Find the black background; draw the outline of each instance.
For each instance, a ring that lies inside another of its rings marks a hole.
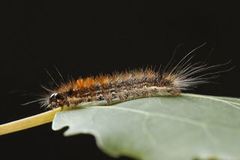
[[[205,46],[199,49],[194,61],[208,60],[209,64],[218,64],[232,60],[231,66],[235,66],[234,70],[224,73],[212,83],[202,85],[193,91],[195,93],[230,96],[239,97],[239,62],[240,12],[237,4],[223,3],[219,1],[175,1],[163,2],[120,0],[122,1],[80,1],[76,3],[68,1],[63,2],[57,1],[20,1],[16,2],[8,1],[3,16],[2,26],[4,26],[3,33],[7,35],[2,46],[0,69],[1,77],[1,91],[0,122],[4,123],[42,112],[37,103],[26,106],[19,105],[33,99],[43,91],[40,85],[53,86],[52,81],[45,72],[45,68],[53,74],[54,78],[59,79],[54,68],[56,65],[65,78],[92,75],[141,67],[166,65],[175,49],[179,44],[183,44],[177,51],[175,59],[178,60],[194,48],[207,41]],[[18,159],[111,159],[97,148],[93,136],[83,135],[66,138],[61,135],[63,131],[55,132],[51,130],[51,124],[42,126],[0,137],[0,149],[1,157],[9,156],[5,159],[13,159],[16,155]]]

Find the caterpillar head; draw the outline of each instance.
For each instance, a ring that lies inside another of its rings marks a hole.
[[[51,108],[56,108],[60,106],[64,106],[66,103],[67,98],[63,93],[59,93],[56,92],[52,93],[49,97],[48,102],[48,106]]]

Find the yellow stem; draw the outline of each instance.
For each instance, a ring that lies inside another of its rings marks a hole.
[[[41,125],[52,122],[53,118],[54,118],[55,114],[61,110],[61,108],[57,108],[46,112],[29,117],[18,120],[11,122],[0,125],[0,135],[3,135],[15,132],[26,129]]]

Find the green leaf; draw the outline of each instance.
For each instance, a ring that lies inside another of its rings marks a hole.
[[[54,119],[52,127],[54,131],[66,126],[70,127],[63,135],[68,136],[84,133],[95,135],[98,147],[111,156],[116,157],[123,155],[138,159],[149,160],[180,160],[203,159],[240,160],[240,99],[223,97],[219,97],[190,94],[183,94],[182,96],[176,97],[156,97],[139,99],[121,103],[110,106],[93,106],[80,109],[59,112]]]

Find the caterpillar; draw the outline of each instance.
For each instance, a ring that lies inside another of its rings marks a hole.
[[[50,92],[48,94],[39,100],[41,105],[51,109],[63,106],[77,106],[90,103],[97,102],[102,102],[105,104],[109,105],[117,102],[121,102],[144,97],[161,96],[180,96],[182,91],[191,89],[192,88],[199,84],[206,83],[209,78],[213,77],[210,75],[216,75],[219,71],[215,72],[205,73],[207,70],[216,68],[224,64],[208,66],[204,63],[192,63],[190,62],[193,57],[193,52],[201,47],[206,44],[203,44],[198,47],[194,49],[186,55],[174,66],[169,65],[170,63],[164,68],[166,69],[156,71],[156,70],[148,68],[122,72],[110,74],[88,77],[84,78],[80,78],[61,85],[54,90],[46,89]]]

